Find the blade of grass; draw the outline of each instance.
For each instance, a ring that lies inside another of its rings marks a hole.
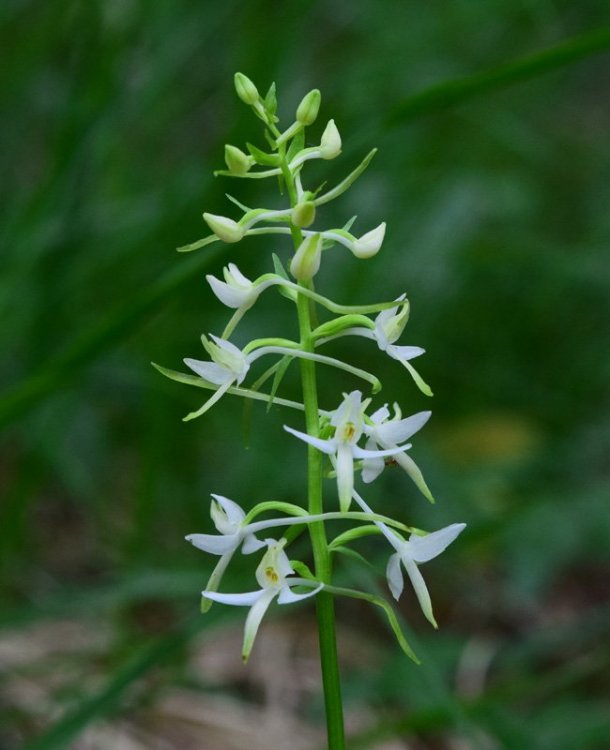
[[[600,29],[575,37],[539,52],[506,64],[490,68],[470,76],[443,82],[428,88],[407,98],[397,105],[388,115],[385,121],[386,128],[401,124],[419,116],[446,109],[469,100],[477,96],[528,80],[610,49],[610,27],[605,27]]]
[[[37,373],[4,394],[0,401],[0,429],[12,422],[45,397],[75,378],[79,371],[132,332],[135,327],[144,320],[151,310],[158,310],[161,301],[172,296],[179,287],[204,270],[215,261],[222,252],[221,248],[183,260],[140,293],[127,302],[118,304],[109,314],[87,329],[52,360],[42,365]]]

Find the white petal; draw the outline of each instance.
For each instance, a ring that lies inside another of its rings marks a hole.
[[[263,590],[256,590],[258,591],[234,594],[226,593],[220,593],[212,591],[203,591],[202,594],[203,597],[220,603],[237,606],[254,606],[267,592]]]
[[[236,549],[241,540],[239,534],[224,535],[192,534],[185,537],[195,547],[201,550],[212,554],[223,555]]]
[[[214,499],[221,507],[226,515],[227,520],[233,529],[241,524],[245,517],[245,513],[241,507],[235,502],[226,497],[211,493],[211,495]]]
[[[223,385],[235,379],[235,375],[225,368],[216,363],[197,360],[189,358],[184,358],[184,363],[192,370],[205,380],[216,385]]]
[[[397,553],[391,555],[387,563],[386,574],[388,585],[393,596],[398,601],[404,588],[404,581],[401,566],[401,559],[399,554]]]
[[[301,594],[295,593],[290,589],[289,585],[284,586],[281,590],[278,599],[278,604],[287,604],[297,602],[315,595],[323,588],[323,584],[319,584],[312,590]]]
[[[456,523],[424,536],[411,535],[408,541],[405,543],[410,557],[417,562],[422,563],[431,560],[439,555],[453,542],[466,526],[464,523]]]
[[[244,303],[248,301],[249,295],[248,291],[237,289],[223,282],[211,275],[207,275],[206,278],[215,296],[225,305],[230,308],[235,309],[241,307]]]
[[[384,458],[378,457],[376,458],[370,458],[364,459],[362,466],[362,473],[361,475],[363,482],[367,484],[373,482],[383,471],[385,467],[385,463]]]
[[[402,561],[411,581],[422,610],[424,614],[434,627],[438,627],[433,614],[431,600],[424,580],[415,562],[407,555],[402,555]]]
[[[263,592],[259,598],[253,605],[247,616],[244,631],[244,638],[242,652],[242,657],[245,663],[248,659],[259,627],[263,617],[267,610],[271,602],[278,592],[271,589]]]
[[[340,509],[344,512],[348,510],[351,502],[354,484],[353,449],[354,446],[339,443],[337,451],[336,472]]]
[[[390,414],[387,404],[385,405],[373,413],[370,418],[372,422],[376,425],[380,424],[384,422],[389,418]],[[371,427],[367,428],[365,426],[365,432],[370,431]]]
[[[247,289],[251,288],[253,285],[250,279],[244,276],[239,269],[233,262],[228,262],[228,268],[230,273],[234,280],[241,286]]]
[[[391,448],[382,450],[370,450],[362,449],[357,446],[352,446],[353,455],[357,458],[372,458],[388,456],[394,456],[397,454],[410,448],[412,444],[408,444],[400,446],[395,446]]]
[[[388,355],[397,360],[404,362],[417,357],[425,353],[425,349],[415,346],[401,346],[389,344],[385,350]]]
[[[254,534],[247,534],[244,538],[242,549],[242,554],[250,554],[266,546],[264,542],[258,540]]]
[[[404,442],[421,429],[429,419],[431,415],[431,411],[423,411],[401,420],[387,422],[375,428],[374,432],[379,442],[385,443],[389,447]]]
[[[224,350],[230,354],[240,359],[242,359],[244,356],[241,350],[236,346],[230,342],[224,339],[218,337],[212,334],[209,335],[217,345],[220,348]]]
[[[328,455],[335,454],[336,449],[334,440],[324,440],[306,434],[293,429],[285,425],[284,424],[284,429],[291,434],[300,439],[315,447],[322,452]]]

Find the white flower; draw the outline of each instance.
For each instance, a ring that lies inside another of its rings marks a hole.
[[[338,490],[340,505],[342,512],[348,510],[352,498],[353,482],[354,458],[373,459],[393,455],[407,449],[410,445],[394,446],[388,450],[366,450],[358,447],[357,443],[364,431],[364,411],[370,402],[370,398],[362,402],[362,395],[360,391],[354,391],[349,394],[344,394],[344,402],[332,413],[330,423],[335,429],[333,437],[328,439],[321,439],[295,430],[284,425],[285,430],[316,448],[322,452],[335,458]]]
[[[383,533],[396,551],[389,559],[386,572],[389,587],[394,598],[398,600],[403,590],[404,584],[401,563],[405,569],[410,579],[423,612],[426,617],[436,629],[437,625],[434,617],[429,593],[417,564],[426,562],[436,557],[444,551],[449,544],[455,540],[465,527],[465,523],[457,523],[423,536],[411,534],[408,540],[401,540],[381,523]]]
[[[209,362],[187,358],[183,360],[188,367],[209,383],[219,386],[217,391],[205,403],[200,409],[188,415],[184,420],[189,420],[201,415],[220,399],[234,383],[238,385],[242,383],[250,367],[250,357],[244,354],[240,349],[230,342],[210,334],[213,341],[209,341],[206,337],[202,335],[202,343],[210,355],[213,361]]]
[[[221,302],[228,307],[235,309],[241,308],[245,310],[251,307],[254,303],[262,290],[257,290],[255,284],[242,274],[238,268],[234,263],[229,263],[228,266],[223,268],[224,282],[211,275],[206,275],[206,279],[210,285],[214,293]]]
[[[239,505],[228,498],[212,493],[213,500],[210,507],[210,514],[216,528],[220,535],[198,534],[187,535],[186,539],[199,549],[212,554],[222,555],[233,554],[243,541],[243,554],[248,554],[265,546],[263,542],[257,540],[249,525],[244,525],[245,513]],[[277,524],[267,522],[262,528]],[[259,523],[257,531],[262,527]]]
[[[206,590],[202,592],[203,598],[230,605],[251,607],[245,623],[242,655],[244,662],[248,659],[261,621],[273,599],[277,597],[279,604],[293,603],[312,596],[322,589],[323,584],[313,581],[299,578],[287,579],[294,571],[284,550],[286,540],[267,539],[265,542],[268,548],[256,570],[256,578],[261,588],[252,592],[233,594],[225,594]],[[295,593],[290,588],[296,585],[303,585],[313,587],[311,591],[303,593]]]
[[[402,420],[399,406],[394,404],[395,414],[394,418],[390,419],[390,413],[386,404],[370,416],[372,424],[365,426],[365,431],[369,439],[366,444],[367,449],[374,450],[380,447],[388,449],[397,448],[398,444],[408,439],[422,428],[431,416],[431,411],[422,411]],[[425,481],[421,472],[411,457],[405,452],[393,453],[393,459],[412,479],[424,495],[433,503],[434,499]],[[378,477],[385,467],[385,461],[381,458],[368,458],[363,461],[362,480],[368,484]]]

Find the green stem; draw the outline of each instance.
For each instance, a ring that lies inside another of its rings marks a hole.
[[[334,602],[332,595],[323,591],[316,596],[316,601],[322,677],[326,715],[328,746],[329,750],[345,750],[345,744],[341,690],[337,653]],[[315,361],[301,359],[300,363],[307,434],[318,437],[319,433],[319,417]],[[314,522],[309,528],[312,545],[316,579],[328,585],[332,584],[332,564],[323,522]],[[323,513],[322,478],[322,454],[312,446],[308,446],[308,511],[311,515]],[[297,305],[301,348],[313,354],[316,342],[313,337],[311,302],[305,294],[298,294]],[[280,150],[282,158],[282,171],[292,206],[296,205],[297,200],[294,181],[285,158],[285,149],[282,143]],[[295,249],[301,244],[303,238],[300,229],[291,224],[291,233]],[[299,283],[300,287],[312,291],[312,284]]]

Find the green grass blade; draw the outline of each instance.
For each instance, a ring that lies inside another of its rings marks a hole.
[[[610,49],[610,26],[575,37],[539,52],[506,64],[497,66],[463,78],[443,82],[428,88],[407,98],[393,109],[388,116],[385,124],[389,127],[398,125],[419,116],[442,110],[469,100],[477,96],[503,88],[535,77]]]
[[[0,429],[12,422],[48,395],[72,380],[81,369],[97,359],[100,355],[113,347],[143,321],[151,310],[156,310],[163,300],[173,295],[179,287],[211,265],[224,250],[216,250],[175,263],[175,267],[129,301],[120,304],[106,316],[87,329],[52,360],[42,365],[37,373],[4,394],[0,401]]]

